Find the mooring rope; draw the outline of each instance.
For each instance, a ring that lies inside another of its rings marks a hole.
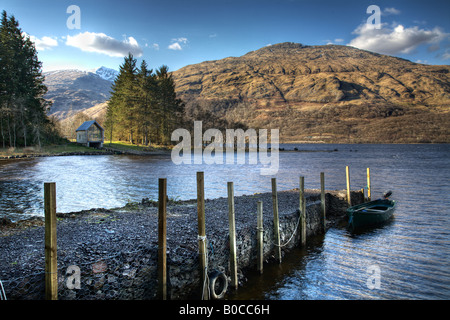
[[[207,284],[208,274],[208,252],[206,244],[206,240],[207,240],[206,236],[207,235],[203,236],[198,235],[198,241],[200,241],[204,244],[202,244],[204,247],[204,253],[206,261],[206,263],[204,273],[204,278],[202,294],[201,300],[204,300],[204,294],[205,292],[207,290],[208,297],[210,296],[209,287]],[[205,286],[206,288],[206,290],[205,291]]]
[[[272,244],[275,246],[279,247],[283,247],[287,245],[293,238],[297,231],[299,224],[301,220],[302,213],[300,212],[298,220],[295,228],[291,236],[287,242],[281,245],[281,244],[279,245],[275,243],[272,240]]]
[[[210,294],[209,290],[209,286],[207,284],[207,276],[208,278],[207,269],[208,269],[206,265],[205,267],[205,271],[204,274],[205,272],[203,287],[201,300],[204,300],[205,287],[206,287],[208,296],[208,298]]]
[[[7,300],[6,293],[5,293],[2,281],[0,279],[0,285],[1,289],[0,294],[0,300]]]

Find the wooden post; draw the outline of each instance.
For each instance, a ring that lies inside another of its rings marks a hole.
[[[166,240],[166,201],[167,183],[167,179],[159,179],[158,219],[158,291],[159,297],[163,300],[167,300],[167,273]]]
[[[263,271],[264,248],[263,239],[263,202],[258,200],[257,205],[257,269],[262,275]]]
[[[202,300],[209,300],[208,287],[209,287],[208,283],[209,281],[207,271],[207,267],[208,263],[207,259],[206,232],[205,223],[204,182],[204,172],[197,172],[197,201],[198,223],[198,236],[199,254],[201,273],[200,271],[201,276],[202,296]]]
[[[304,190],[304,177],[302,176],[300,177],[299,196],[299,201],[300,221],[300,242],[303,247],[306,243],[306,204]]]
[[[228,182],[227,186],[228,192],[228,206],[229,230],[230,252],[230,264],[231,282],[231,286],[237,289],[238,287],[237,267],[236,250],[235,214],[234,203],[234,189],[233,182]]]
[[[370,168],[367,168],[367,201],[371,201],[371,192],[370,175]]]
[[[271,183],[272,181],[272,196],[273,204],[274,226],[274,234],[276,250],[276,254],[278,257],[279,263],[281,263],[281,249],[280,242],[279,223],[278,202],[277,195],[277,191],[276,178],[272,178]]]
[[[44,183],[44,194],[45,228],[45,292],[46,300],[58,300],[57,268],[57,245],[56,222],[56,188],[55,183]]]
[[[351,199],[350,182],[350,177],[349,166],[346,166],[346,177],[347,193],[347,199],[348,205],[350,208],[351,204]]]
[[[325,185],[324,172],[322,172],[320,173],[321,191],[321,209],[322,213],[323,229],[324,234],[326,230],[326,213],[325,194]]]

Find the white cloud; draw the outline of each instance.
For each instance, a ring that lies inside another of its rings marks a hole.
[[[399,15],[401,13],[400,10],[397,9],[392,7],[393,8],[386,8],[383,10],[383,14],[388,15]]]
[[[188,39],[184,37],[179,37],[181,38],[176,38],[172,39],[172,42],[176,42],[180,43],[185,44],[188,42]]]
[[[361,24],[353,33],[358,35],[348,45],[358,48],[384,54],[397,54],[402,53],[406,54],[410,53],[420,45],[427,44],[436,45],[443,40],[449,37],[449,34],[436,27],[432,30],[428,30],[420,29],[416,26],[410,28],[406,28],[402,25],[398,25],[392,29],[385,24],[379,30],[365,24]]]
[[[113,38],[103,33],[84,32],[74,36],[67,36],[66,45],[76,47],[87,52],[95,52],[107,55],[113,57],[122,57],[127,55],[130,53],[138,57],[142,56],[143,51],[136,40],[132,37],[129,37],[122,41]]]
[[[45,36],[41,38],[40,39],[34,36],[23,33],[23,35],[28,36],[30,39],[35,45],[36,50],[41,51],[43,51],[58,46],[58,42],[56,38],[52,38],[47,36]]]
[[[154,43],[151,45],[150,45],[147,43],[145,43],[144,47],[147,48],[152,48],[154,50],[159,51],[160,49],[160,47],[158,43]]]
[[[183,49],[182,45],[186,45],[188,43],[188,39],[184,37],[179,37],[181,38],[173,38],[172,41],[172,45],[171,43],[168,47],[168,49],[177,51],[181,51]]]
[[[177,42],[174,43],[168,46],[168,49],[175,50],[182,50],[182,49],[179,43]]]

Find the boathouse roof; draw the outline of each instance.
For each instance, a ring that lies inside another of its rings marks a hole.
[[[104,129],[94,120],[90,120],[92,121],[87,121],[82,124],[76,131],[76,132],[81,131],[85,131],[89,129],[92,125],[96,124],[96,126],[100,128],[100,130],[104,131]]]

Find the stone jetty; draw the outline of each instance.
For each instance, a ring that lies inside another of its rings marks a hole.
[[[156,202],[143,198],[142,202],[115,209],[94,209],[78,212],[57,214],[58,299],[106,300],[121,299],[126,300],[157,299],[158,209]],[[28,222],[26,228],[21,227],[21,223],[2,221],[0,225],[0,246],[1,250],[0,277],[8,299],[45,299],[44,227],[42,221],[34,218],[33,223]],[[202,282],[198,255],[197,200],[183,201],[169,201],[167,205],[167,290],[169,299],[200,299]],[[245,272],[256,267],[257,201],[263,201],[264,261],[269,264],[274,258],[274,243],[272,193],[235,196],[236,242],[239,286],[245,285]],[[227,198],[219,198],[205,201],[208,271],[219,270],[230,278],[229,256],[228,205]],[[300,245],[297,226],[299,218],[299,190],[278,191],[278,203],[280,234],[283,255],[296,246]],[[310,237],[323,231],[320,190],[305,190],[306,202],[306,236]],[[346,191],[326,191],[326,222],[327,228],[344,218],[347,206]],[[361,192],[352,192],[352,203],[363,202]]]

